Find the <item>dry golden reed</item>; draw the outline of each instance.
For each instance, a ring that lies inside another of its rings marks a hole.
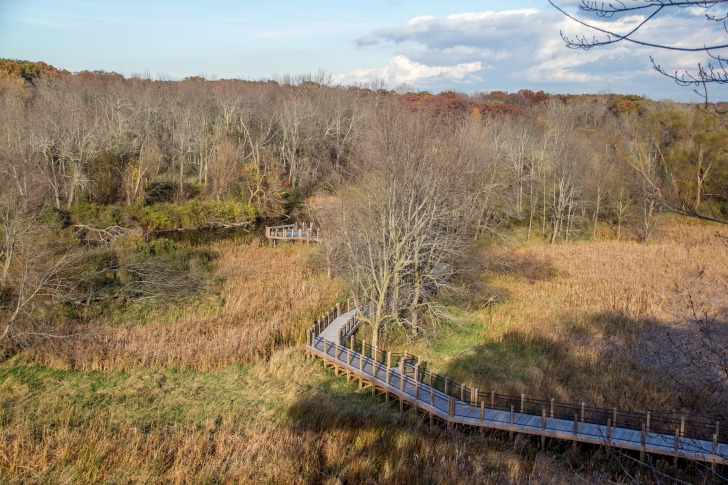
[[[467,337],[459,336],[457,331],[433,348],[428,345],[410,346],[410,350],[433,362],[438,371],[483,390],[576,402],[585,401],[589,404],[646,410],[715,412],[715,406],[725,402],[723,397],[682,390],[675,380],[675,364],[667,364],[680,356],[667,335],[681,335],[684,340],[694,335],[693,310],[723,319],[728,308],[728,248],[716,234],[720,227],[671,219],[663,222],[661,231],[647,244],[629,241],[576,242],[556,245],[534,244],[490,247],[483,255],[489,260],[489,292],[500,296],[494,305],[481,310],[469,312],[455,311],[452,319],[471,334]]]
[[[250,243],[219,242],[212,247],[221,255],[216,261],[215,275],[223,280],[222,305],[172,312],[165,308],[159,312],[160,321],[154,322],[154,316],[146,318],[149,322],[143,325],[120,326],[97,322],[73,329],[74,338],[52,340],[27,352],[35,362],[46,365],[87,370],[126,369],[138,366],[159,367],[176,367],[206,370],[229,364],[250,362],[259,357],[267,357],[274,348],[303,341],[305,331],[318,316],[329,309],[344,292],[342,283],[319,276],[306,264],[314,248],[301,245],[268,246],[256,240]]]

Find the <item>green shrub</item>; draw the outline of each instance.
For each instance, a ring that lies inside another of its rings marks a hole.
[[[124,208],[112,205],[100,205],[83,200],[69,210],[71,221],[75,224],[90,226],[98,228],[107,228],[113,226],[122,225],[122,213]]]
[[[222,202],[195,200],[191,200],[182,204],[175,204],[167,202],[144,206],[131,206],[97,205],[84,200],[76,205],[69,211],[70,219],[73,224],[85,225],[101,229],[113,226],[132,227],[139,225],[145,233],[156,233],[177,230],[185,230],[210,227],[228,224],[237,224],[254,221],[256,217],[255,208],[250,204],[233,200]]]
[[[252,205],[236,201],[223,202],[192,200],[182,204],[163,203],[135,209],[135,216],[139,224],[145,232],[150,233],[201,228],[208,226],[227,224],[236,224],[253,221],[257,215]]]

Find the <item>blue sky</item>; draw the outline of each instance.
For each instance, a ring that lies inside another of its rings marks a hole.
[[[565,49],[558,30],[574,33],[584,32],[551,8],[546,0],[462,1],[371,0],[367,2],[270,0],[266,1],[229,0],[179,1],[0,0],[0,57],[39,60],[73,71],[89,69],[178,79],[193,75],[215,78],[262,79],[324,71],[339,83],[383,83],[392,90],[402,85],[434,91],[452,89],[466,92],[529,89],[568,93],[608,91],[641,94],[655,98],[696,99],[689,88],[682,88],[652,72],[648,50],[619,46],[585,52]],[[680,17],[659,18],[654,30],[644,34],[651,39],[678,38],[690,41],[728,37],[698,17],[702,12],[683,12]],[[694,66],[703,57],[652,52],[663,65],[673,68]],[[563,0],[561,5],[573,5],[575,0]],[[726,98],[716,89],[712,97]]]

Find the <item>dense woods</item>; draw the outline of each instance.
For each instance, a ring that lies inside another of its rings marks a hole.
[[[331,86],[324,76],[288,78],[280,82],[212,81],[192,77],[182,81],[155,81],[102,72],[69,74],[41,63],[3,61],[0,88],[0,184],[3,245],[0,254],[5,334],[47,298],[78,308],[100,301],[158,297],[165,293],[192,294],[207,284],[197,271],[211,256],[180,249],[172,241],[158,242],[171,232],[228,227],[252,227],[256,220],[315,219],[329,232],[324,254],[329,270],[349,278],[360,303],[374,305],[371,320],[375,335],[396,325],[415,334],[427,332],[428,315],[435,317],[426,297],[442,286],[450,286],[458,265],[467,264],[468,246],[503,230],[523,230],[527,238],[544,238],[551,242],[598,237],[649,239],[661,211],[676,211],[723,221],[728,205],[728,124],[725,118],[697,107],[670,102],[654,102],[635,96],[552,96],[525,90],[514,94],[494,92],[468,96],[452,92],[399,94],[381,89]],[[320,204],[307,203],[314,194]]]

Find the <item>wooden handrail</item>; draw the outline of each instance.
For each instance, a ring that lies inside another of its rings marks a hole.
[[[295,224],[290,224],[274,226],[266,226],[265,231],[266,238],[275,241],[281,240],[286,241],[294,241],[321,242],[321,237],[318,228],[314,228],[313,223],[293,223]]]
[[[686,457],[712,463],[728,464],[728,438],[721,441],[720,422],[703,419],[689,419],[683,415],[679,419],[634,411],[620,411],[615,408],[606,409],[579,404],[557,403],[554,399],[544,400],[526,398],[523,394],[518,396],[500,395],[494,391],[486,392],[450,381],[446,378],[433,373],[421,359],[404,354],[396,365],[401,370],[401,388],[408,382],[413,382],[415,391],[414,405],[430,413],[435,412],[429,403],[433,401],[435,392],[455,400],[450,420],[478,426],[501,428],[484,417],[486,407],[492,412],[511,412],[509,431],[514,431],[591,443],[595,443],[593,430],[602,430],[607,439],[598,444],[661,454]],[[387,369],[394,368],[391,352],[369,346],[354,337],[356,330],[353,326],[357,319],[356,313],[343,322],[338,321],[337,342],[331,343],[321,337],[320,333],[336,320],[335,316],[344,317],[332,310],[310,330],[311,337],[307,346],[310,352],[327,360],[328,348],[335,348],[334,355],[339,366],[345,361],[348,365],[352,359],[358,359],[359,363],[352,372],[359,375],[360,380],[370,378],[381,381],[386,390],[412,401],[411,397],[402,396],[403,389],[397,391],[396,382],[390,382],[389,370],[385,378],[378,379],[376,370],[379,366],[377,355],[386,358]],[[552,423],[571,420],[574,415],[577,431],[565,438],[562,431],[555,430]],[[666,433],[667,428],[678,431],[674,443],[676,450],[670,450],[648,443],[656,438],[673,439],[672,432]],[[518,420],[540,417],[539,426],[519,425]],[[629,436],[635,432],[640,435],[641,447],[632,446]],[[368,346],[372,348],[371,357],[364,356]],[[325,342],[323,356],[319,354],[321,342]],[[347,357],[343,362],[338,356],[342,350]],[[368,362],[373,371],[368,372],[364,362]],[[469,413],[479,416],[473,423]],[[444,392],[437,389],[444,381]],[[420,397],[430,394],[428,400]],[[360,344],[361,352],[356,351]],[[516,410],[519,418],[515,420]],[[585,430],[592,430],[591,435]]]

